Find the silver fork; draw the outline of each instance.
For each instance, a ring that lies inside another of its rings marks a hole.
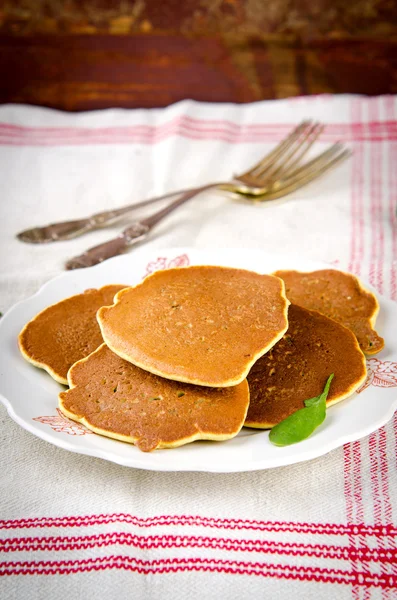
[[[286,195],[305,185],[338,164],[350,155],[350,151],[343,148],[341,144],[337,143],[321,154],[303,165],[299,166],[302,159],[316,140],[323,129],[322,125],[305,122],[300,125],[269,154],[250,170],[235,178],[236,182],[216,183],[209,184],[185,192],[176,200],[164,208],[144,219],[134,222],[115,238],[88,250],[81,255],[71,259],[66,264],[66,269],[73,269],[91,266],[121,253],[128,247],[146,238],[154,226],[175,209],[194,196],[204,191],[215,188],[224,190],[259,200],[272,200]]]
[[[247,186],[234,187],[234,192],[261,200],[263,185],[282,172],[286,175],[296,166],[323,130],[324,126],[308,121],[302,123],[268,155],[247,172],[237,176],[233,179]],[[188,193],[191,189],[172,192],[155,198],[148,199],[133,205],[128,205],[123,207],[94,214],[87,218],[56,223],[41,227],[35,227],[16,234],[19,240],[29,243],[45,243],[70,239],[106,225],[114,223],[121,218],[132,211],[169,198],[178,195]],[[200,187],[194,190],[199,191]],[[213,184],[214,188],[218,184]]]

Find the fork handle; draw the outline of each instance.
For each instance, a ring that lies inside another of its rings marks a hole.
[[[209,184],[198,188],[193,189],[183,194],[176,200],[164,208],[144,219],[140,221],[136,221],[126,228],[115,238],[89,249],[82,254],[69,260],[65,265],[67,270],[89,267],[104,261],[112,257],[123,253],[126,248],[139,242],[146,238],[154,226],[183,203],[202,192],[217,186],[217,184]]]
[[[135,204],[125,206],[118,209],[113,209],[97,213],[83,219],[53,223],[42,227],[36,227],[19,232],[16,237],[21,241],[28,243],[35,243],[37,244],[68,240],[72,239],[88,232],[102,227],[109,224],[114,223],[123,216],[135,210],[169,198],[177,195],[186,193],[194,190],[197,188],[190,188],[182,190],[175,191],[159,196],[147,199]]]
[[[82,254],[67,261],[65,269],[70,270],[92,266],[110,258],[123,253],[128,246],[138,242],[146,237],[148,231],[148,227],[140,226],[139,221],[134,224],[125,230],[118,236],[106,242],[93,247],[89,249]]]

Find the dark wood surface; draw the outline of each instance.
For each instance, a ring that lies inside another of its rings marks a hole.
[[[74,111],[110,107],[143,107],[164,106],[185,98],[215,102],[228,101],[243,102],[308,94],[353,92],[373,95],[397,92],[397,2],[393,0],[333,0],[161,0],[100,0],[0,1],[0,102],[22,102]]]

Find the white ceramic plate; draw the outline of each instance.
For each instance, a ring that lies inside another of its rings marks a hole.
[[[170,471],[242,472],[286,465],[318,457],[347,442],[356,440],[372,432],[386,423],[397,407],[397,342],[395,334],[397,321],[397,307],[394,302],[378,296],[381,306],[376,328],[386,341],[385,351],[368,360],[368,379],[361,392],[330,408],[325,421],[310,438],[296,445],[280,448],[269,443],[267,431],[245,429],[234,439],[224,442],[196,442],[171,450],[158,450],[151,453],[143,453],[134,446],[91,433],[82,426],[63,417],[57,409],[57,395],[63,387],[55,382],[45,371],[36,368],[22,358],[17,345],[17,334],[29,320],[48,305],[92,287],[99,287],[109,283],[136,284],[148,273],[158,269],[189,264],[211,264],[246,268],[264,273],[280,269],[312,270],[331,267],[325,264],[253,250],[227,249],[206,251],[186,248],[175,248],[156,252],[138,249],[129,254],[109,260],[95,267],[64,273],[47,283],[33,296],[17,304],[0,321],[0,396],[10,415],[18,424],[38,437],[66,450],[101,458],[126,466],[151,470]]]

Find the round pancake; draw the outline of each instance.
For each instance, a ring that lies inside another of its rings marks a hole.
[[[122,285],[108,285],[98,289],[89,289],[82,293],[68,298],[48,307],[33,318],[22,330],[18,339],[20,351],[25,358],[34,365],[45,370],[58,382],[67,385],[67,373],[72,364],[89,354],[104,342],[96,318],[96,312],[102,305],[111,303],[116,293],[126,287]]]
[[[158,271],[148,276],[141,284],[117,293],[114,306],[100,308],[97,315],[104,341],[119,356],[146,370],[165,378],[204,386],[217,387],[233,386],[243,381],[253,363],[279,340],[288,327],[287,314],[289,302],[285,297],[283,281],[270,275],[262,275],[250,271],[216,266],[192,266]]]
[[[171,448],[198,440],[225,440],[236,436],[243,425],[249,402],[249,388],[246,380],[236,386],[216,389],[185,384],[168,380],[143,370],[119,357],[103,344],[94,353],[73,365],[68,374],[70,389],[59,394],[59,405],[62,412],[68,417],[83,424],[93,431],[102,435],[135,444],[143,451],[150,451],[159,448]]]
[[[341,323],[353,331],[364,353],[370,355],[378,353],[384,346],[384,341],[374,329],[377,315],[379,311],[379,305],[375,296],[364,288],[358,278],[351,274],[331,269],[325,269],[308,273],[293,271],[277,271],[273,274],[283,279],[285,283],[287,296],[292,303],[317,311]]]
[[[250,404],[244,426],[259,428],[270,428],[297,410],[304,407],[304,400],[320,395],[330,374],[335,373],[327,400],[327,406],[334,404],[349,396],[366,380],[366,365],[365,358],[353,333],[341,324],[319,313],[292,304],[289,308],[289,327],[287,332],[277,344],[254,364],[247,378],[250,389]]]

